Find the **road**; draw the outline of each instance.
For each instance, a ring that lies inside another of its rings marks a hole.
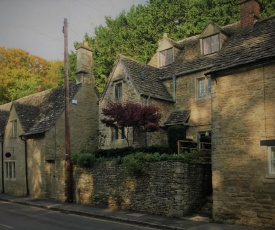
[[[0,202],[0,230],[131,230],[148,230],[153,228],[141,227],[123,223],[117,223],[115,222],[97,219],[81,216],[71,214],[67,214],[35,207],[27,206],[1,201]]]

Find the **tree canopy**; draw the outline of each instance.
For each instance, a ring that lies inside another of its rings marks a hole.
[[[21,49],[7,49],[3,47],[0,47],[0,104],[2,104],[36,92],[38,92],[38,86],[42,86],[43,89],[47,89],[55,87],[58,83],[58,79],[61,75],[60,69],[64,62],[58,61],[47,61],[37,56],[30,55],[29,53]]]
[[[151,105],[148,106],[137,103],[129,102],[122,103],[120,102],[112,102],[110,101],[105,108],[102,109],[102,113],[105,117],[100,121],[108,127],[119,128],[126,128],[127,130],[125,138],[129,146],[129,133],[131,127],[133,133],[138,130],[144,132],[152,132],[157,131],[159,127],[159,123],[161,116],[160,112],[158,107]]]
[[[95,36],[91,37],[86,34],[83,39],[92,46],[94,59],[93,72],[96,79],[96,85],[100,92],[103,90],[106,80],[110,73],[114,62],[118,54],[122,54],[133,58],[144,63],[148,62],[156,50],[158,42],[162,37],[164,33],[168,33],[169,37],[175,40],[180,40],[193,35],[200,33],[211,20],[221,26],[223,26],[238,21],[240,17],[240,5],[231,0],[149,0],[146,5],[141,5],[133,6],[128,12],[122,11],[117,17],[113,19],[109,17],[105,17],[106,26],[100,26],[96,27],[94,32]],[[275,2],[272,0],[262,0],[262,16],[265,17],[275,14]]]
[[[180,40],[193,35],[200,33],[211,20],[221,26],[239,21],[239,4],[231,0],[148,0],[147,5],[139,5],[131,7],[129,12],[122,11],[117,17],[113,19],[109,17],[105,17],[106,25],[96,27],[93,38],[87,34],[84,35],[83,41],[76,41],[75,46],[86,40],[93,49],[93,73],[95,77],[96,86],[101,93],[118,54],[123,54],[144,63],[148,62],[157,48],[158,41],[162,38],[163,33],[168,33],[169,37],[175,40]],[[64,79],[62,70],[63,62],[59,61],[47,61],[39,57],[31,55],[26,51],[19,49],[7,49],[0,46],[0,104],[8,102],[29,94],[37,92],[37,88],[40,84],[44,90],[50,88],[63,84]],[[267,17],[275,14],[275,0],[261,0],[262,12],[262,17]],[[76,53],[72,51],[69,55],[69,79],[74,81],[76,69]]]

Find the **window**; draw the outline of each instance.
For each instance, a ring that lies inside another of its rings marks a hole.
[[[121,139],[125,139],[125,129],[124,128],[120,128],[121,138]]]
[[[119,101],[122,99],[122,83],[119,83],[115,85],[115,99]]]
[[[205,77],[201,78],[198,78],[197,81],[197,98],[199,99],[207,97],[209,97],[211,93],[211,78]]]
[[[273,147],[269,147],[268,156],[269,172],[269,174],[275,174],[275,146],[271,146]]]
[[[199,149],[204,149],[202,150],[211,149],[211,131],[205,131],[207,132],[202,132],[198,133],[199,142],[198,140],[199,146],[198,145]]]
[[[173,61],[173,49],[171,48],[169,49],[167,49],[159,52],[159,67],[165,66],[171,64]]]
[[[17,121],[15,120],[13,121],[11,121],[11,136],[12,138],[16,138],[17,136]]]
[[[15,161],[5,161],[5,178],[8,179],[14,179],[16,178],[15,167]]]
[[[118,134],[119,136],[118,129],[119,128],[112,128],[112,140],[115,141],[113,140],[118,140]]]
[[[121,139],[125,139],[125,129],[123,128],[112,128],[112,141],[118,140]]]
[[[203,54],[205,55],[213,53],[218,51],[219,49],[219,35],[217,34],[212,36],[204,38],[203,39]]]

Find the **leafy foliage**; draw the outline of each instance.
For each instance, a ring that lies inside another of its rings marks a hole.
[[[57,81],[61,66],[62,66],[62,62],[58,61],[47,61],[39,57],[31,55],[27,52],[21,49],[7,49],[3,47],[0,47],[0,104],[8,102],[30,94],[38,92],[38,86],[42,86],[43,89],[48,89],[57,86]]]
[[[157,153],[159,152],[152,153],[136,152],[122,157],[120,156],[111,158],[97,157],[93,154],[87,153],[72,154],[72,162],[76,165],[85,168],[90,168],[97,162],[102,162],[111,160],[123,165],[128,171],[130,173],[134,175],[139,176],[146,174],[146,171],[148,167],[148,163],[152,162],[167,161],[169,160],[180,161],[187,163],[199,163],[204,162],[197,152],[193,152],[181,154],[175,154]]]
[[[120,103],[122,102],[113,102],[109,101],[105,109],[104,107],[102,110],[102,114],[106,117],[100,120],[108,127],[127,128],[126,136],[125,138],[129,147],[129,136],[130,128],[132,128],[133,133],[138,130],[145,132],[152,132],[157,131],[159,127],[159,123],[161,116],[160,112],[158,107],[152,105],[148,106],[132,102]]]
[[[148,153],[153,153],[157,152],[161,154],[167,153],[166,154],[170,153],[169,148],[165,146],[154,145],[154,146],[145,147],[141,147],[135,148],[131,146],[129,147],[120,148],[106,149],[99,149],[94,152],[94,155],[99,158],[99,157],[103,157],[109,159],[115,158],[118,157],[122,157],[135,153],[139,152]]]
[[[142,62],[147,63],[155,52],[158,42],[162,37],[164,33],[168,33],[170,38],[176,40],[180,40],[185,38],[202,32],[202,31],[211,20],[221,26],[233,23],[239,20],[240,16],[240,5],[231,0],[149,0],[147,5],[141,5],[133,6],[128,12],[122,11],[117,17],[113,19],[109,17],[105,17],[106,26],[100,26],[95,28],[94,37],[91,37],[86,34],[83,39],[93,47],[94,55],[94,64],[93,68],[97,86],[101,93],[111,70],[117,55],[121,53]],[[266,17],[275,13],[275,4],[274,0],[262,0],[262,16]]]

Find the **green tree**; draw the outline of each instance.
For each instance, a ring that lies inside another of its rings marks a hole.
[[[118,102],[109,102],[106,107],[102,109],[102,113],[105,117],[100,121],[108,127],[117,128],[126,128],[126,133],[125,138],[129,147],[130,146],[129,139],[130,128],[132,131],[132,138],[133,136],[132,145],[134,142],[134,134],[136,131],[147,132],[153,132],[159,130],[159,122],[161,118],[161,114],[159,112],[159,108],[155,106],[151,105],[148,106],[137,103],[129,102],[124,103]]]
[[[48,89],[57,86],[59,71],[63,64],[62,62],[58,61],[47,61],[37,56],[31,55],[27,52],[21,49],[7,49],[3,47],[0,47],[0,59],[1,57],[0,66],[0,104],[6,103],[8,102],[30,94],[38,92],[38,86],[42,86],[42,89]]]
[[[94,37],[91,37],[86,34],[83,39],[91,45],[93,51],[94,61],[93,70],[96,80],[96,85],[101,93],[110,73],[117,55],[121,53],[142,62],[147,63],[155,52],[158,42],[162,37],[164,32],[168,33],[171,39],[178,40],[200,33],[211,20],[221,26],[223,26],[238,21],[240,17],[239,15],[240,5],[231,0],[149,0],[147,5],[139,5],[131,7],[127,14],[124,10],[115,18],[106,17],[106,26],[100,26],[95,28]],[[272,0],[262,0],[262,16],[266,17],[275,13],[275,2]]]

